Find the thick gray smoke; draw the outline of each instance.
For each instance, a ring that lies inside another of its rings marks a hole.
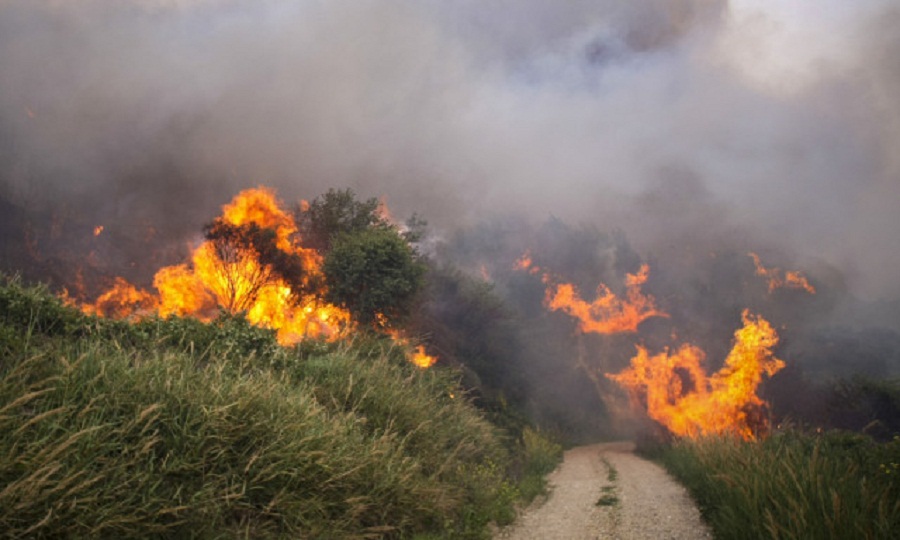
[[[792,254],[779,264],[830,267],[842,272],[854,294],[887,300],[900,296],[900,153],[900,12],[886,0],[816,2],[815,14],[804,12],[803,2],[758,2],[715,0],[572,1],[371,0],[295,1],[175,0],[6,0],[0,4],[0,185],[3,197],[22,205],[63,205],[68,213],[91,213],[98,224],[151,223],[174,242],[183,243],[243,186],[273,185],[285,200],[314,197],[330,187],[352,187],[363,196],[384,195],[399,216],[419,211],[437,228],[449,229],[495,213],[527,213],[542,221],[550,215],[625,231],[638,251],[666,259],[668,252],[739,241]]]

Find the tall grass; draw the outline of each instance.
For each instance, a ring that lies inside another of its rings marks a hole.
[[[747,442],[731,439],[682,440],[663,452],[660,457],[669,471],[688,487],[718,538],[739,539],[775,538],[780,539],[888,539],[900,536],[900,452],[900,437],[888,443],[879,444],[863,436],[842,432],[808,434],[786,430],[760,442]]]
[[[42,288],[30,288],[8,278],[0,286],[0,496],[0,537],[98,537],[405,538],[420,535],[449,538],[486,538],[488,521],[509,522],[519,491],[508,474],[522,444],[500,434],[461,394],[454,374],[438,370],[421,371],[403,362],[401,353],[369,344],[339,346],[311,343],[295,349],[279,348],[270,332],[249,326],[239,317],[224,317],[211,325],[180,319],[133,324],[89,318],[63,306]]]

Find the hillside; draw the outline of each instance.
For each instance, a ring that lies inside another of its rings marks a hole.
[[[6,435],[0,444],[0,529],[9,537],[105,537],[484,538],[488,522],[510,522],[515,499],[555,464],[556,447],[527,429],[519,434],[503,432],[487,421],[459,390],[456,372],[446,369],[421,370],[407,362],[404,351],[387,341],[360,335],[352,342],[327,343],[311,340],[291,349],[276,344],[274,332],[252,326],[239,316],[224,315],[207,324],[189,318],[149,319],[134,323],[90,317],[64,305],[43,287],[28,287],[6,276],[0,286],[0,425]]]

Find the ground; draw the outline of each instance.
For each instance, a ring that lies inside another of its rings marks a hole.
[[[551,494],[525,511],[513,525],[497,532],[495,538],[499,540],[592,540],[596,539],[659,540],[688,540],[713,538],[697,509],[684,488],[675,482],[659,465],[635,456],[633,443],[605,443],[574,448],[566,452],[561,466],[549,476]]]

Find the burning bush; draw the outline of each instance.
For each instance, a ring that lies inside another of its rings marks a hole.
[[[391,327],[406,315],[419,289],[424,268],[398,230],[378,214],[381,207],[374,199],[359,203],[350,190],[332,191],[308,205],[302,205],[298,215],[304,230],[310,234],[316,249],[305,246],[295,219],[266,187],[243,191],[224,207],[222,214],[205,227],[205,240],[193,252],[190,263],[164,267],[153,277],[157,295],[141,289],[120,278],[94,302],[80,304],[84,312],[114,318],[142,318],[151,314],[187,316],[210,322],[220,309],[230,313],[244,313],[251,323],[276,330],[279,343],[295,344],[307,337],[339,338],[356,325]],[[427,357],[422,349],[416,354]]]

